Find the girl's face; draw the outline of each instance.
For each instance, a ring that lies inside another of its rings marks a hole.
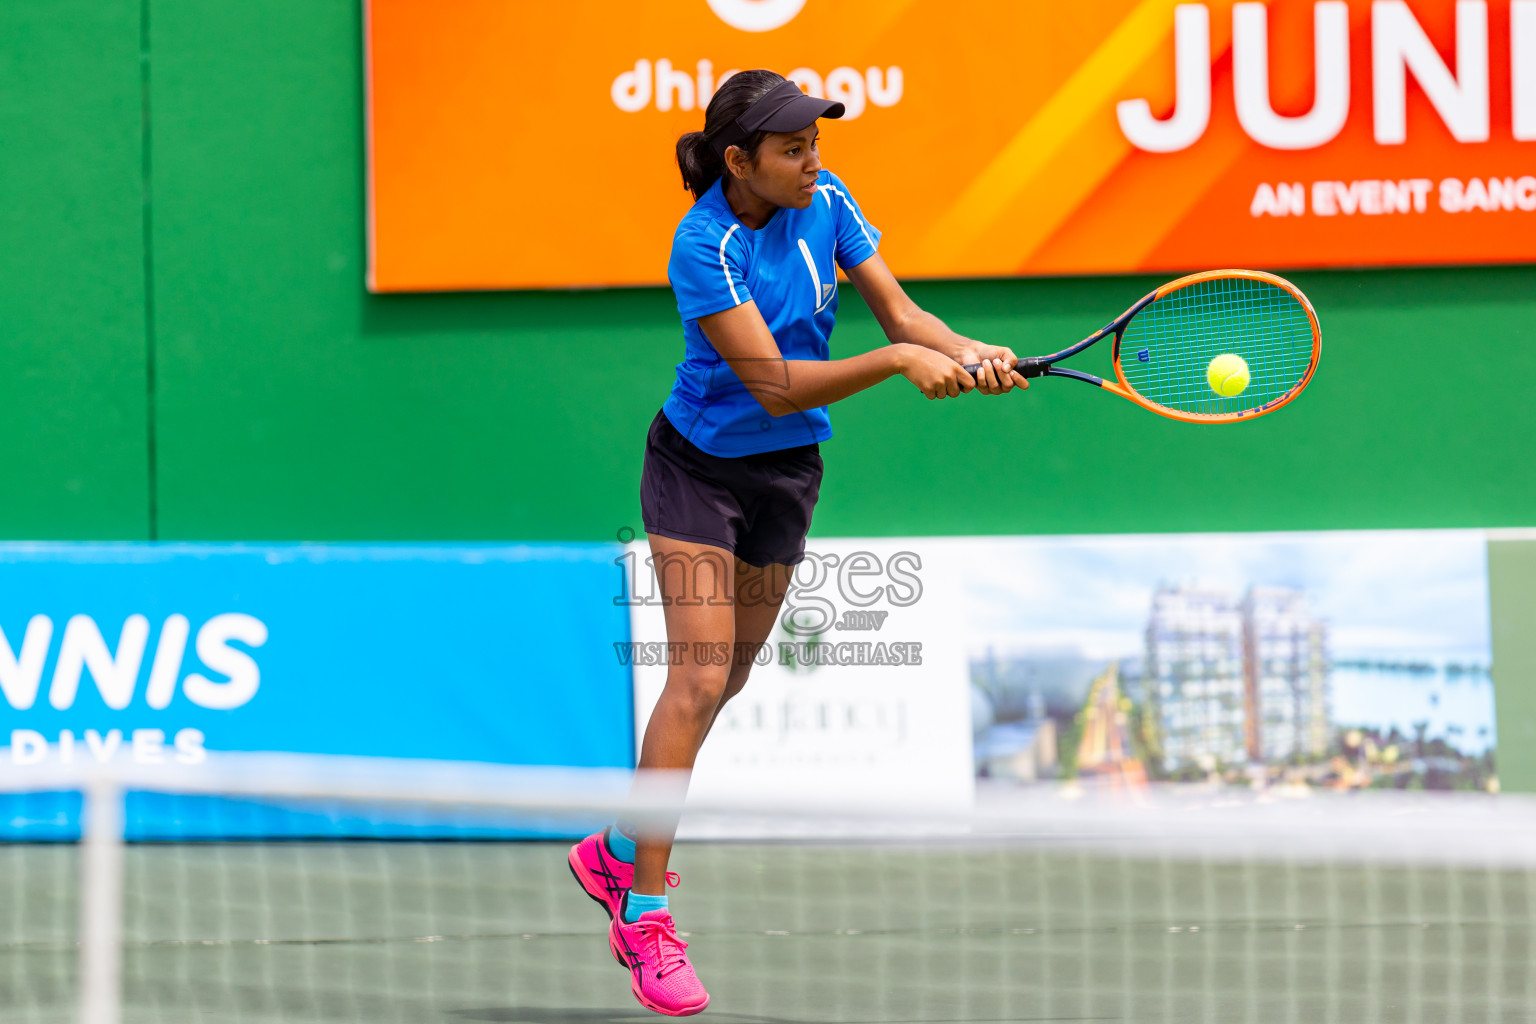
[[[817,176],[822,168],[817,147],[818,126],[814,123],[805,129],[791,133],[777,133],[768,135],[758,148],[755,159],[748,160],[735,147],[727,153],[730,171],[758,198],[779,207],[805,209],[814,201]]]

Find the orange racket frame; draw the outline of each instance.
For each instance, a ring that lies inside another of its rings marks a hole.
[[[1142,298],[1104,328],[1064,350],[1045,356],[1020,359],[1015,369],[1024,377],[1063,376],[1093,384],[1161,416],[1185,422],[1204,423],[1226,423],[1252,419],[1272,412],[1293,401],[1310,382],[1319,363],[1321,351],[1321,330],[1315,310],[1308,299],[1294,284],[1274,274],[1255,270],[1225,269],[1192,274],[1167,283]],[[1255,408],[1226,413],[1206,413],[1188,412],[1163,406],[1142,396],[1128,381],[1122,366],[1120,349],[1125,329],[1134,316],[1156,301],[1191,285],[1222,279],[1247,279],[1274,285],[1289,293],[1306,312],[1312,335],[1312,350],[1308,366],[1296,384],[1281,395]],[[1111,355],[1115,376],[1114,381],[1054,364],[1080,352],[1113,334],[1114,339]],[[974,376],[980,369],[980,363],[963,367]]]

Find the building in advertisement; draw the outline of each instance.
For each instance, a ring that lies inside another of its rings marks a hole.
[[[1165,772],[1193,768],[1205,770],[1247,762],[1270,764],[1320,757],[1327,750],[1329,738],[1327,627],[1313,613],[1303,593],[1287,588],[1254,586],[1240,599],[1229,591],[1183,586],[1161,586],[1155,591],[1146,636],[1146,700]]]
[[[1247,751],[1242,611],[1238,601],[1227,591],[1178,586],[1161,586],[1154,592],[1151,617],[1146,630],[1146,690],[1148,705],[1155,718],[1162,762],[1165,771],[1194,767],[1209,770],[1219,764],[1235,764],[1247,761]]]
[[[1247,699],[1247,743],[1250,760],[1270,764],[1298,758],[1316,758],[1326,751],[1329,738],[1327,637],[1326,625],[1314,617],[1304,593],[1286,588],[1251,587],[1242,602],[1244,641],[1244,670]]]

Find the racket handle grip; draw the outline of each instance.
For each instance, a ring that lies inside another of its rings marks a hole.
[[[1017,361],[1015,369],[1019,374],[1027,379],[1045,375],[1050,365],[1047,361],[1036,358],[1024,358]],[[974,376],[981,370],[981,364],[967,364],[962,367],[966,372]]]

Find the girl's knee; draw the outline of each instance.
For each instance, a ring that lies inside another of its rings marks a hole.
[[[726,669],[709,667],[669,673],[666,685],[666,692],[674,695],[697,714],[702,715],[712,713],[725,697],[731,679]]]

